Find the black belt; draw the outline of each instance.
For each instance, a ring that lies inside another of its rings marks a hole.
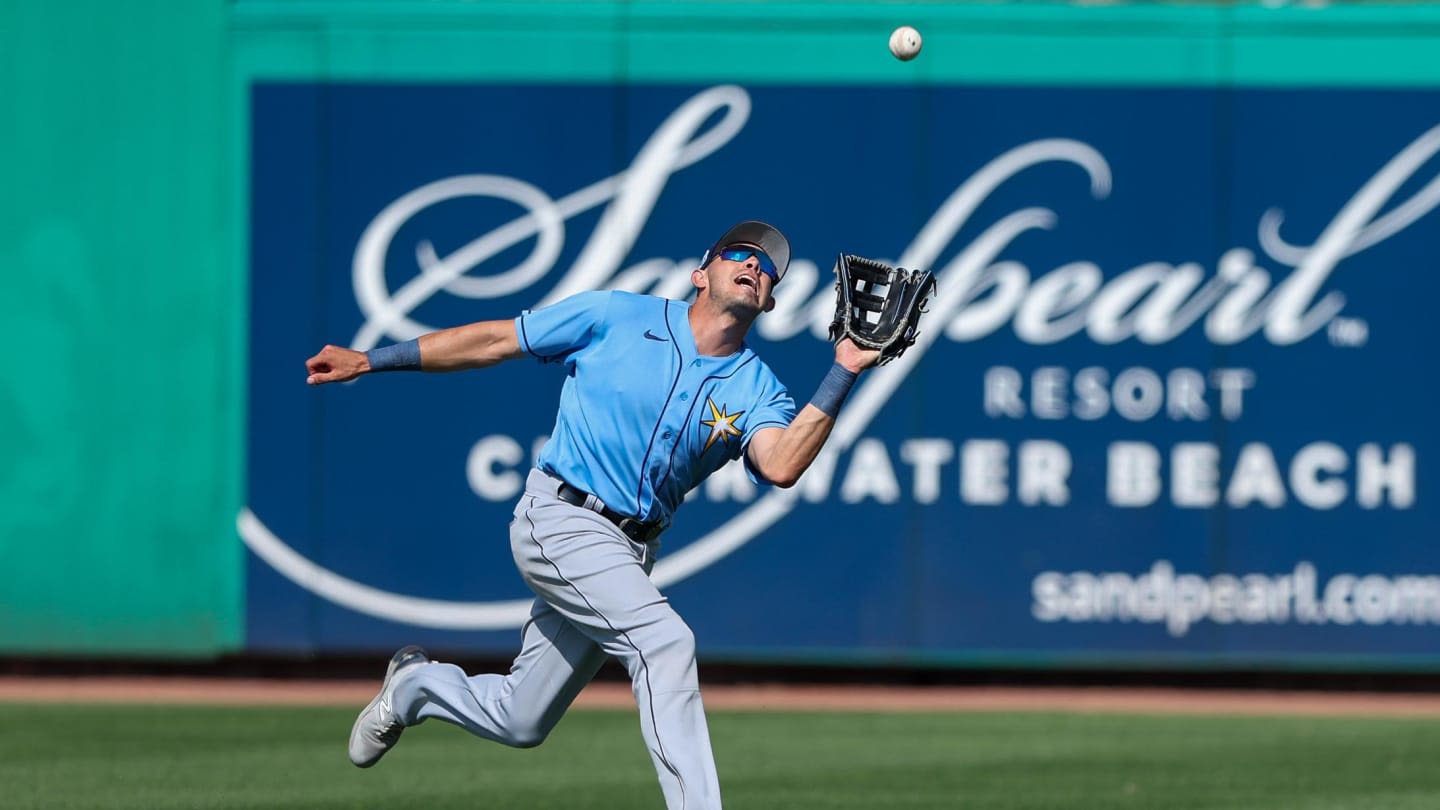
[[[646,543],[661,532],[663,525],[658,521],[646,523],[622,514],[602,505],[598,510],[586,505],[591,496],[586,492],[561,481],[556,493],[559,499],[573,505],[592,510],[616,525],[618,529],[633,541],[639,543]]]

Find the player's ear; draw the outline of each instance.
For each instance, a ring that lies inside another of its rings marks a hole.
[[[700,290],[704,290],[708,285],[708,278],[703,268],[697,268],[692,271],[691,279],[693,286]]]
[[[767,299],[762,311],[767,313],[773,310],[776,306],[776,302],[772,293]]]

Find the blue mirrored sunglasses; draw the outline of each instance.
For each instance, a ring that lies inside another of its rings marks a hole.
[[[775,283],[779,280],[777,269],[770,257],[756,248],[744,247],[722,249],[718,257],[724,260],[743,263],[753,256],[757,259],[760,270],[770,276]]]

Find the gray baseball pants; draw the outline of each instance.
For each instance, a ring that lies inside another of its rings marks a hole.
[[[558,480],[532,469],[510,527],[512,553],[521,575],[537,596],[522,634],[522,648],[508,675],[488,674],[469,676],[457,666],[441,663],[426,664],[396,686],[394,706],[408,727],[431,717],[460,726],[480,737],[516,747],[539,746],[608,655],[619,659],[628,671],[639,710],[642,732],[657,772],[668,809],[705,810],[721,807],[718,781],[698,683],[693,633],[649,579],[658,540],[643,546],[632,541],[601,515],[557,499]]]

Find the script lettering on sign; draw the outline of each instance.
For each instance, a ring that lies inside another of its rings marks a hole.
[[[979,341],[1009,324],[1019,339],[1039,346],[1083,334],[1099,345],[1133,339],[1148,344],[1167,343],[1198,324],[1212,344],[1233,345],[1258,333],[1274,345],[1292,345],[1325,329],[1346,306],[1343,291],[1321,291],[1343,260],[1394,236],[1440,205],[1440,174],[1401,202],[1393,197],[1440,149],[1440,125],[1426,132],[1392,158],[1351,197],[1310,245],[1293,244],[1282,237],[1283,208],[1268,209],[1256,227],[1266,262],[1245,246],[1232,248],[1213,258],[1213,272],[1202,257],[1190,262],[1149,261],[1108,275],[1096,262],[1080,257],[1040,274],[1003,254],[1016,238],[1029,231],[1054,229],[1061,215],[1042,204],[1013,211],[988,224],[977,239],[956,247],[955,236],[985,200],[1013,177],[1042,164],[1069,164],[1081,169],[1096,200],[1108,196],[1113,181],[1106,157],[1090,145],[1065,138],[1025,143],[997,157],[959,185],[899,255],[902,266],[938,268],[943,296],[933,314],[951,341]],[[417,306],[439,292],[475,299],[497,298],[549,283],[534,296],[541,306],[585,289],[620,288],[683,298],[695,257],[653,257],[625,263],[669,178],[720,150],[742,130],[750,114],[750,96],[739,86],[722,86],[703,91],[685,102],[659,126],[627,169],[555,200],[524,179],[495,175],[464,175],[437,180],[407,193],[383,209],[364,231],[353,258],[355,297],[367,319],[350,344],[366,350],[385,337],[403,341],[437,328],[408,317]],[[442,258],[428,240],[398,251],[392,243],[400,228],[430,208],[470,195],[512,202],[526,213],[476,237]],[[767,339],[786,339],[807,331],[819,339],[834,307],[815,261],[796,259],[784,286],[777,289],[777,309],[756,325]],[[555,277],[568,219],[601,205],[605,210],[575,261]],[[513,267],[487,267],[493,256],[533,239],[530,255]],[[391,268],[392,254],[414,256],[414,268]],[[385,280],[409,270],[409,281],[390,291]],[[1290,268],[1277,282],[1271,268]]]

